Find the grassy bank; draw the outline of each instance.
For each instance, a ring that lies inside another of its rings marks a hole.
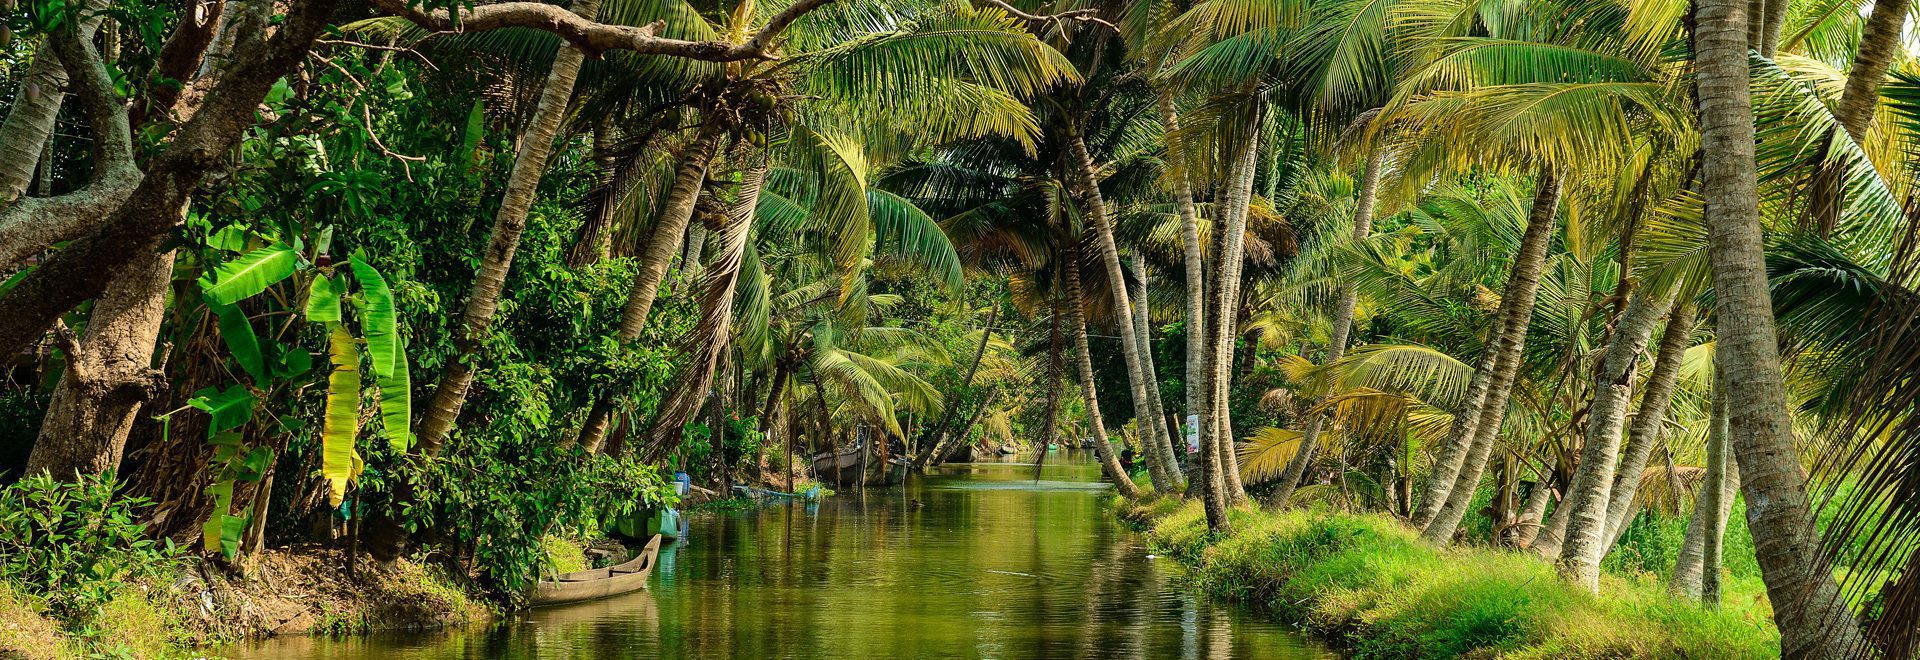
[[[1564,659],[1642,657],[1735,658],[1778,657],[1778,639],[1763,601],[1748,593],[1731,594],[1726,608],[1714,612],[1668,596],[1661,581],[1649,576],[1606,575],[1597,597],[1559,581],[1551,565],[1530,554],[1487,549],[1439,549],[1421,541],[1416,534],[1392,518],[1309,512],[1234,511],[1232,534],[1210,539],[1199,502],[1160,501],[1118,504],[1121,515],[1143,528],[1155,550],[1188,564],[1199,587],[1211,594],[1263,606],[1361,658],[1451,657],[1546,658]]]

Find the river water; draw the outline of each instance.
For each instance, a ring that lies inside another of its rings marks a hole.
[[[664,549],[650,590],[596,602],[523,612],[504,622],[447,631],[380,634],[360,639],[281,638],[235,650],[243,657],[366,659],[489,658],[1254,658],[1287,660],[1335,656],[1255,611],[1211,601],[1180,581],[1182,566],[1168,559],[1151,557],[1140,536],[1121,525],[1101,501],[1110,490],[1086,458],[1054,452],[1036,479],[1030,460],[940,466],[900,487],[844,492],[818,503],[776,504],[738,512],[694,517],[689,539]]]

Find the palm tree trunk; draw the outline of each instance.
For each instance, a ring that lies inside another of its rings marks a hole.
[[[1079,261],[1076,249],[1070,249],[1062,260],[1068,291],[1068,310],[1077,354],[1076,358],[1089,425],[1095,445],[1096,455],[1108,479],[1114,482],[1120,495],[1130,498],[1138,497],[1140,492],[1120,463],[1111,446],[1099,407],[1087,337],[1084,308],[1086,303],[1080,280]]]
[[[736,290],[758,202],[769,167],[766,155],[759,154],[756,163],[743,172],[736,199],[726,218],[727,225],[719,231],[715,257],[706,272],[700,317],[690,336],[695,338],[683,378],[653,420],[648,454],[655,457],[677,445],[684,425],[696,413],[703,395],[712,385],[730,344]]]
[[[1538,536],[1548,505],[1552,502],[1554,474],[1551,461],[1537,475],[1538,480],[1522,507],[1515,524],[1505,540],[1510,547],[1522,548],[1530,546]]]
[[[1210,385],[1205,366],[1206,314],[1206,290],[1204,264],[1190,174],[1180,163],[1175,162],[1173,176],[1176,208],[1180,220],[1183,251],[1183,262],[1186,278],[1186,313],[1185,414],[1204,418],[1207,413],[1202,406],[1205,391]],[[1164,86],[1159,90],[1158,99],[1165,133],[1171,134],[1180,128],[1171,90]]]
[[[1183,489],[1183,480],[1171,435],[1165,424],[1166,415],[1159,387],[1160,380],[1153,354],[1148,292],[1150,277],[1144,255],[1137,250],[1133,254],[1132,265],[1138,284],[1137,295],[1132,296],[1135,335],[1139,344],[1138,348],[1148,387],[1148,402],[1152,415],[1137,421],[1139,427],[1154,426],[1158,440],[1157,451],[1161,453],[1165,469]]]
[[[681,241],[695,208],[719,134],[712,125],[704,125],[685,153],[642,258],[640,266],[624,309],[618,337],[622,345],[639,339],[660,285],[673,258],[680,249]],[[596,400],[576,441],[590,453],[599,448],[610,426],[615,407],[612,393],[603,393]]]
[[[1839,102],[1833,112],[1836,120],[1855,143],[1862,143],[1874,119],[1874,112],[1879,101],[1878,93],[1899,43],[1911,0],[1876,0],[1865,27]],[[1839,165],[1826,162],[1813,178],[1810,204],[1814,222],[1822,236],[1830,234],[1837,225],[1844,205],[1843,174]]]
[[[1693,306],[1685,300],[1676,303],[1666,324],[1652,370],[1647,379],[1639,410],[1633,421],[1626,450],[1616,477],[1608,505],[1606,538],[1617,539],[1620,531],[1630,518],[1642,475],[1654,446],[1659,444],[1667,413],[1690,342],[1694,321]]]
[[[931,437],[930,441],[924,443],[922,450],[913,459],[912,468],[916,470],[924,468],[935,455],[935,451],[945,440],[955,412],[960,406],[961,402],[956,396],[945,408],[938,423],[926,432]],[[963,379],[961,387],[956,393],[969,391],[983,357],[995,323],[997,319],[998,305],[994,305],[990,310],[975,354]]]
[[[1301,441],[1298,449],[1282,475],[1272,496],[1273,502],[1284,507],[1299,483],[1316,450],[1324,415],[1314,413],[1303,424]],[[1365,241],[1370,236],[1371,224],[1385,150],[1376,144],[1369,152],[1363,171],[1354,212],[1352,239],[1357,242]],[[1341,286],[1332,326],[1325,364],[1329,365],[1341,359],[1349,337],[1357,300],[1355,288],[1349,283]],[[1319,400],[1312,405],[1319,406]]]
[[[585,55],[574,47],[562,47],[556,54],[533,115],[520,140],[519,150],[491,231],[488,247],[467,298],[463,314],[454,331],[455,354],[448,359],[435,392],[416,426],[416,452],[428,456],[438,454],[459,414],[480,358],[480,346],[487,335],[542,175],[545,171]],[[589,18],[597,16],[600,0],[576,0],[571,7],[576,14]]]
[[[1215,327],[1213,372],[1209,375],[1215,396],[1214,409],[1215,418],[1213,440],[1217,445],[1226,506],[1239,506],[1247,501],[1238,466],[1238,455],[1230,407],[1234,353],[1242,307],[1241,278],[1244,265],[1244,239],[1253,192],[1254,175],[1257,168],[1260,135],[1257,130],[1250,130],[1244,139],[1231,182],[1226,240],[1217,270],[1222,276],[1215,286],[1217,304],[1209,317]],[[1256,117],[1248,126],[1258,126],[1262,123]]]
[[[622,183],[617,160],[613,155],[613,126],[604,118],[593,127],[593,159],[597,166],[601,189],[598,207],[580,229],[575,243],[567,254],[568,265],[575,267],[582,267],[606,258],[609,254],[614,221],[621,198]]]
[[[1415,527],[1424,529],[1439,512],[1446,502],[1467,455],[1478,412],[1486,400],[1487,388],[1497,355],[1494,349],[1504,328],[1507,306],[1504,300],[1496,309],[1482,355],[1470,380],[1466,399],[1461,408],[1455,412],[1446,442],[1439,447],[1422,490],[1423,495],[1420,507],[1410,520]]]
[[[1717,606],[1719,594],[1720,542],[1738,486],[1737,466],[1728,460],[1727,403],[1718,395],[1722,390],[1716,385],[1708,431],[1706,471],[1697,496],[1694,512],[1680,550],[1669,589],[1673,595],[1701,599],[1707,606]],[[1710,602],[1705,599],[1706,574],[1713,573],[1713,597]],[[1712,556],[1709,562],[1709,544]]]
[[[1790,422],[1767,276],[1758,202],[1754,120],[1749,83],[1747,23],[1744,0],[1697,0],[1696,60],[1703,195],[1709,227],[1708,249],[1719,318],[1733,321],[1719,324],[1717,366],[1726,390],[1732,448],[1740,464],[1742,491],[1750,505],[1747,514],[1785,657],[1847,657],[1865,648],[1863,638],[1837,587],[1818,542]]]
[[[1654,292],[1642,287],[1633,292],[1595,376],[1593,394],[1582,452],[1565,504],[1570,510],[1569,526],[1558,562],[1562,577],[1595,593],[1598,589],[1599,563],[1607,547],[1608,513],[1627,413],[1630,408],[1639,355],[1646,349],[1653,329],[1668,305],[1666,292]],[[1638,474],[1625,476],[1637,480]]]
[[[1502,299],[1506,309],[1498,338],[1491,348],[1496,358],[1489,374],[1484,401],[1475,414],[1467,451],[1458,477],[1447,494],[1445,503],[1425,528],[1422,535],[1430,541],[1444,544],[1450,542],[1474,495],[1502,425],[1511,393],[1524,353],[1524,347],[1548,247],[1554,232],[1561,185],[1556,173],[1543,166],[1527,226]]]
[[[1046,377],[1046,402],[1044,408],[1041,440],[1035,463],[1035,480],[1039,478],[1041,469],[1047,453],[1046,448],[1055,441],[1059,406],[1059,395],[1063,368],[1062,339],[1059,327],[1058,296],[1049,296],[1053,310],[1049,317],[1048,358],[1048,369]]]
[[[1089,221],[1094,231],[1100,259],[1108,277],[1116,321],[1135,405],[1135,418],[1143,421],[1140,425],[1143,454],[1148,460],[1150,476],[1157,492],[1179,492],[1178,474],[1168,464],[1173,459],[1169,443],[1163,451],[1162,438],[1165,434],[1148,401],[1148,386],[1132,318],[1132,307],[1104,199],[1098,188],[1093,161],[1082,136],[1076,131],[1068,145],[1072,162],[1072,175],[1081,191]]]

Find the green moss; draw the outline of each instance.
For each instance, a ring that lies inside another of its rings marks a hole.
[[[1559,580],[1551,565],[1530,554],[1488,549],[1441,549],[1422,542],[1415,533],[1388,516],[1293,511],[1281,513],[1234,511],[1234,532],[1218,539],[1207,531],[1200,503],[1191,502],[1172,508],[1160,503],[1120,508],[1121,514],[1141,523],[1156,550],[1194,566],[1197,584],[1212,594],[1263,605],[1362,658],[1451,657],[1553,658],[1684,657],[1740,658],[1778,656],[1778,636],[1767,617],[1757,581],[1731,579],[1725,607],[1716,613],[1666,595],[1664,581],[1649,575],[1607,575],[1597,596]]]
[[[583,547],[570,539],[554,535],[546,535],[541,541],[542,550],[546,558],[547,568],[554,573],[568,573],[587,569],[588,565]]]

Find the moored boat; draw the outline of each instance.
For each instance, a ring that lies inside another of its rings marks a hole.
[[[633,592],[645,588],[656,565],[662,538],[656,534],[633,560],[614,566],[561,574],[550,580],[541,580],[536,583],[530,598],[530,604],[537,607],[586,601]]]

